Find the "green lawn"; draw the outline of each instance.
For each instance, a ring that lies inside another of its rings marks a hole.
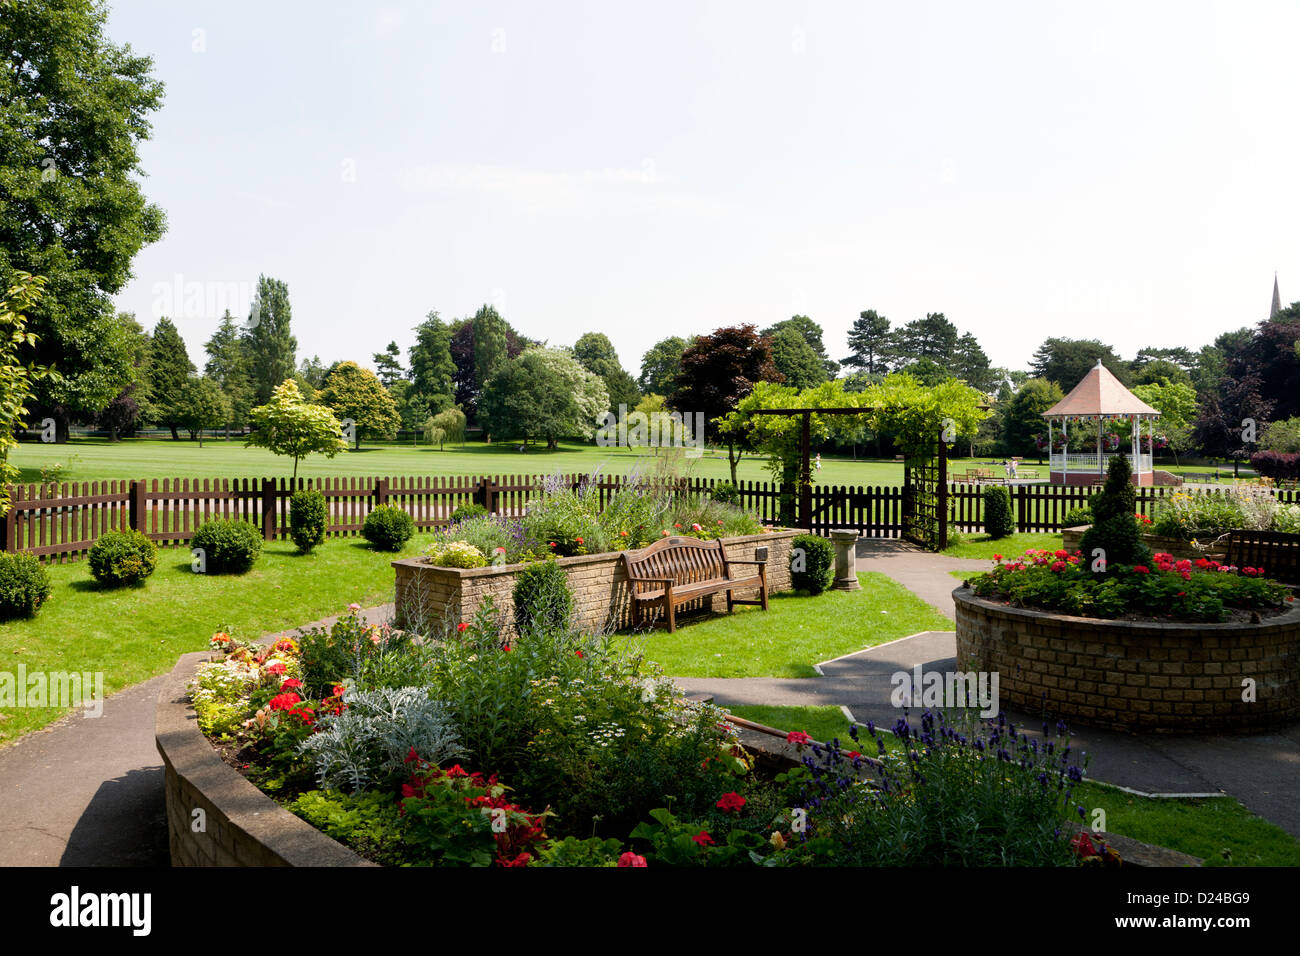
[[[945,556],[957,558],[993,560],[994,555],[1000,554],[1007,558],[1021,556],[1027,548],[1056,550],[1062,547],[1062,536],[1058,533],[1028,533],[1013,535],[999,539],[992,539],[984,534],[971,534],[963,535],[958,543],[952,544],[942,552]]]
[[[65,444],[24,443],[12,452],[11,462],[22,469],[22,482],[39,482],[41,469],[58,462],[65,465],[60,481],[181,477],[188,478],[289,477],[293,463],[264,449],[245,447],[241,440],[206,439],[202,448],[188,440],[130,439],[115,443],[94,439],[77,439]],[[624,474],[639,467],[653,472],[657,457],[646,450],[563,443],[556,450],[534,445],[525,454],[515,451],[515,444],[470,442],[460,446],[450,445],[441,451],[429,445],[369,444],[327,459],[315,454],[300,463],[299,476],[371,476],[587,473],[599,469],[612,474]],[[897,462],[823,458],[823,467],[815,476],[820,485],[901,485],[902,465]],[[697,458],[683,457],[682,466],[695,477],[724,479],[730,476],[725,450],[711,449]],[[764,459],[746,456],[738,467],[740,480],[771,481]]]
[[[884,574],[872,572],[858,574],[863,589],[855,592],[829,591],[815,597],[790,592],[772,595],[768,612],[749,606],[737,607],[732,615],[719,614],[699,620],[681,619],[676,633],[659,630],[620,637],[630,646],[640,647],[648,658],[660,664],[668,675],[699,677],[816,677],[813,664],[923,631],[952,629],[952,622]]]
[[[1087,782],[1075,787],[1073,800],[1084,807],[1091,821],[1094,808],[1105,810],[1107,831],[1200,857],[1210,866],[1300,866],[1300,842],[1282,829],[1251,813],[1232,797],[1189,799],[1140,797],[1104,784]],[[842,749],[859,749],[869,756],[875,756],[874,744],[868,749],[853,744],[848,734],[849,723],[838,707],[736,706],[726,708],[734,715],[784,731],[801,730],[822,743],[838,736]],[[887,745],[894,739],[885,732]]]
[[[16,675],[19,662],[29,674],[38,671],[102,672],[106,695],[171,669],[180,654],[205,648],[214,631],[223,630],[245,637],[255,637],[343,612],[351,601],[369,606],[392,600],[394,573],[390,566],[395,554],[373,552],[361,538],[328,540],[310,555],[298,555],[290,542],[267,543],[253,570],[239,577],[193,574],[188,550],[160,550],[157,571],[138,589],[99,590],[85,561],[49,566],[53,595],[33,619],[0,623],[0,668]],[[51,708],[0,709],[0,746],[61,716],[68,711]],[[409,542],[404,554],[414,554],[431,539],[425,534]]]

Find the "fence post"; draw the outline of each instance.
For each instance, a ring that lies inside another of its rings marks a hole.
[[[386,478],[376,478],[374,488],[375,507],[382,506],[387,504],[389,495],[389,480]]]
[[[1023,534],[1029,530],[1028,523],[1029,510],[1028,501],[1028,485],[1020,485],[1016,487],[1017,499],[1017,527]]]
[[[147,513],[146,480],[131,480],[129,488],[129,523],[132,530],[147,534]]]
[[[275,541],[276,527],[276,507],[275,484],[274,479],[262,478],[261,483],[262,532],[265,541]]]

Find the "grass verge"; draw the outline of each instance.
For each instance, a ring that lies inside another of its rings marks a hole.
[[[996,553],[1008,558],[1021,555],[1027,548],[1056,550],[1062,547],[1062,536],[1058,533],[1021,533],[998,539],[993,539],[984,534],[964,534],[958,542],[950,546],[941,553],[949,557],[971,559],[986,559],[992,561]]]
[[[629,646],[639,647],[647,658],[660,664],[668,675],[699,677],[817,677],[813,664],[916,633],[931,630],[950,631],[953,623],[898,583],[878,572],[865,572],[858,575],[863,590],[854,592],[828,591],[815,597],[793,592],[771,595],[768,612],[749,606],[737,607],[732,615],[721,614],[694,621],[680,621],[677,632],[670,634],[662,630],[619,636]]]

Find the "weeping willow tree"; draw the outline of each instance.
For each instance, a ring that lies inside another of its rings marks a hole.
[[[426,419],[423,428],[425,440],[431,443],[437,443],[442,451],[445,442],[463,443],[466,429],[466,415],[458,408],[452,407]]]

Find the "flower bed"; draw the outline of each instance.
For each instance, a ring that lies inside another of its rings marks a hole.
[[[1225,549],[1210,543],[1172,538],[1157,534],[1145,532],[1140,536],[1143,543],[1154,552],[1168,553],[1176,559],[1187,559],[1194,560],[1202,558],[1222,561],[1226,555]],[[1080,548],[1083,535],[1091,525],[1083,525],[1075,527],[1062,529],[1063,549],[1072,554]]]
[[[491,599],[505,626],[511,630],[514,611],[513,595],[518,573],[525,564],[505,564],[474,568],[441,567],[431,564],[425,556],[392,562],[396,574],[395,597],[397,620],[404,625],[415,625],[436,632],[470,620]],[[630,593],[620,552],[556,558],[556,563],[565,570],[574,601],[575,627],[598,632],[631,626]],[[802,532],[795,530],[766,530],[758,534],[722,539],[729,558],[752,561],[757,547],[768,549],[767,573],[769,593],[791,590],[790,553],[792,539]],[[714,608],[714,601],[725,602],[725,595],[704,598],[683,609]]]
[[[999,673],[1001,704],[1038,714],[1046,707],[1051,713],[1093,726],[1126,731],[1152,730],[1166,733],[1257,732],[1300,718],[1300,606],[1254,621],[1246,618],[1223,623],[1175,623],[1152,621],[1102,620],[1013,606],[1008,601],[981,597],[965,586],[953,591],[956,610],[957,670]]]
[[[1002,719],[983,725],[946,725],[942,714],[924,713],[917,727],[901,719],[893,732],[910,746],[888,754],[881,733],[869,723],[861,738],[868,755],[792,732],[787,738],[802,764],[765,772],[720,709],[686,700],[644,663],[580,632],[531,631],[507,641],[483,614],[447,642],[421,640],[347,615],[332,627],[260,649],[219,634],[220,659],[190,671],[197,721],[189,718],[175,686],[196,655],[185,657],[160,700],[159,747],[169,768],[168,801],[176,863],[260,862],[212,853],[214,821],[228,832],[248,824],[235,806],[201,830],[190,826],[190,809],[210,806],[205,784],[248,790],[250,780],[270,795],[237,793],[244,808],[316,851],[297,858],[321,863],[327,846],[337,862],[433,865],[563,866],[952,864],[1073,865],[1080,860],[1071,787],[1083,776],[1063,738],[1032,741]],[[214,737],[207,767],[174,753],[193,749],[201,725]],[[271,841],[272,862],[296,862]],[[949,821],[958,816],[971,824],[954,832]],[[893,836],[902,829],[912,834],[904,847]],[[305,820],[324,832],[305,831]]]

